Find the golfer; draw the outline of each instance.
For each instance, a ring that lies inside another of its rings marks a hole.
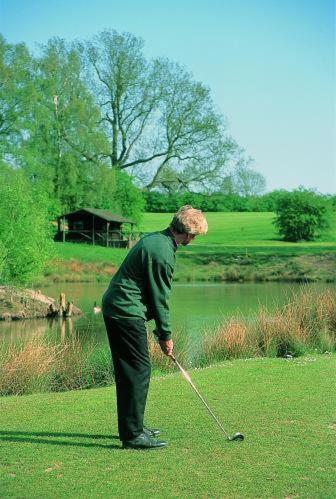
[[[208,227],[207,221],[201,211],[187,205],[179,209],[167,229],[144,236],[130,251],[112,280],[103,297],[102,308],[114,366],[116,386],[119,435],[123,448],[144,449],[155,449],[165,447],[167,443],[153,438],[160,434],[159,430],[144,427],[144,415],[151,370],[147,340],[146,321],[154,319],[156,326],[154,333],[157,337],[163,353],[168,356],[172,354],[173,346],[169,312],[169,298],[175,263],[175,252],[179,245],[187,246],[198,234],[206,234]]]

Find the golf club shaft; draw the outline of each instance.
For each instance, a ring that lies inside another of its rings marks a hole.
[[[179,363],[173,355],[171,354],[170,356],[184,377],[189,383],[190,384],[197,395],[201,400],[211,415],[227,438],[230,440],[230,437],[217,417],[213,412],[202,395],[200,393],[197,388],[194,384],[189,375]]]

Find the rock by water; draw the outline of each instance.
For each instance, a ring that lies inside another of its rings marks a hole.
[[[14,320],[51,317],[57,315],[66,315],[65,311],[60,310],[60,304],[54,299],[41,293],[39,290],[17,288],[12,286],[0,286],[0,320]],[[79,308],[72,306],[71,315],[79,315],[83,313]]]

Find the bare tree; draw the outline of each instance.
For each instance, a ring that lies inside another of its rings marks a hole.
[[[243,196],[254,196],[264,194],[266,186],[266,181],[264,176],[259,172],[249,167],[245,167],[241,166],[236,169],[233,179],[233,183],[235,192]]]
[[[181,67],[166,60],[147,61],[142,53],[143,41],[128,33],[120,34],[114,31],[105,31],[83,46],[87,70],[91,85],[100,107],[104,129],[109,139],[110,149],[107,155],[112,168],[127,169],[140,180],[145,189],[151,189],[155,187],[174,188],[179,185],[186,188],[218,181],[228,163],[236,157],[238,149],[234,141],[226,136],[225,122],[220,114],[215,111],[208,88],[197,82]]]

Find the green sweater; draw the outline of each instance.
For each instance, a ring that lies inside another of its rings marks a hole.
[[[171,329],[169,309],[169,299],[171,287],[171,283],[175,265],[175,252],[178,246],[169,228],[163,231],[152,233],[142,238],[130,251],[117,272],[112,279],[108,288],[103,296],[102,305],[103,314],[113,318],[141,318],[147,321],[154,318],[156,325],[155,334],[161,339],[166,340],[171,338]]]

